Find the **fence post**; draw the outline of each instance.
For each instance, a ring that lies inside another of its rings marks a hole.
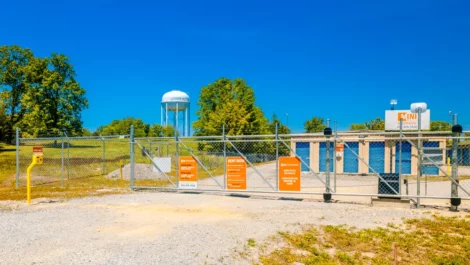
[[[422,157],[421,152],[422,148],[421,143],[421,112],[422,112],[421,108],[418,108],[418,143],[417,147],[418,151],[417,172],[417,208],[420,208],[420,188],[421,183],[420,182],[422,167]]]
[[[64,187],[64,173],[65,175],[64,169],[65,171],[64,167],[65,163],[64,158],[65,160],[64,153],[64,136],[62,133],[61,142],[61,179],[62,187]]]
[[[324,130],[324,136],[326,136],[326,182],[326,191],[324,194],[324,201],[326,202],[330,202],[331,200],[330,171],[331,160],[330,153],[331,146],[330,145],[330,137],[332,133],[332,131],[330,127],[330,121],[328,118],[326,122],[326,127]]]
[[[130,134],[130,189],[134,191],[135,179],[134,171],[135,167],[135,158],[134,145],[135,147],[134,138],[134,127],[135,126],[131,125]]]
[[[225,128],[225,124],[223,124],[222,133],[223,131],[223,149],[224,167],[224,186],[223,184],[225,191],[227,188],[227,167],[226,162],[227,158],[226,151],[226,141]]]
[[[276,153],[276,191],[279,191],[279,148],[278,131],[278,124],[276,121],[275,128],[275,135]]]
[[[402,176],[402,147],[403,129],[403,120],[404,119],[400,118],[400,136],[399,155],[399,178],[400,186],[401,188]],[[406,195],[410,194],[409,193],[408,186],[408,179],[406,179],[405,188],[406,186]],[[402,193],[400,187],[400,194]]]
[[[65,128],[63,131],[64,134],[67,139],[67,179],[70,179],[70,139],[66,133]]]
[[[178,133],[176,129],[175,132],[175,154],[176,178],[177,187],[179,188],[179,150],[178,137]]]
[[[103,165],[102,168],[103,168],[102,170],[102,174],[105,175],[106,173],[106,145],[105,138],[102,136],[101,135],[103,142],[103,146],[102,161]]]
[[[335,119],[334,124],[334,148],[333,163],[334,170],[333,174],[334,182],[334,193],[336,193],[337,187],[337,165],[336,153],[337,135],[337,122]],[[343,155],[344,153],[344,146],[343,148]],[[344,173],[344,170],[343,171]]]
[[[20,128],[16,127],[16,188],[19,188],[19,168],[20,164],[19,155],[19,129]]]
[[[454,114],[453,121],[453,125],[452,130],[453,134],[452,145],[452,176],[451,176],[454,181],[452,181],[451,188],[451,206],[450,210],[453,211],[457,211],[457,208],[460,204],[460,200],[458,197],[458,185],[454,182],[458,182],[458,147],[458,141],[457,137],[459,136],[459,129],[458,131],[459,126],[457,123],[457,114]],[[461,132],[461,128],[460,126],[460,130]]]

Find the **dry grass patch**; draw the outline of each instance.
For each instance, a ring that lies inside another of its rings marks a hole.
[[[298,233],[290,233],[280,232],[278,236],[282,243],[277,242],[267,250],[259,251],[259,263],[268,265],[301,264],[318,264],[322,265],[339,264],[375,264],[379,265],[394,264],[393,246],[397,245],[397,264],[420,264],[461,265],[470,264],[470,220],[466,217],[462,218],[452,217],[444,217],[435,215],[428,219],[417,219],[405,220],[401,226],[388,226],[387,228],[361,229],[345,226],[337,226],[307,227]]]

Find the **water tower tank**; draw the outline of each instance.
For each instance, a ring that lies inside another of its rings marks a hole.
[[[177,90],[172,90],[172,91],[165,93],[162,98],[161,107],[161,116],[162,126],[167,126],[172,124],[176,131],[182,136],[190,136],[190,99],[187,93]]]
[[[177,90],[172,90],[172,91],[165,93],[162,98],[162,104],[166,104],[168,108],[168,110],[173,111],[182,111],[187,109],[185,108],[188,108],[190,100],[189,96],[185,93],[181,91]]]

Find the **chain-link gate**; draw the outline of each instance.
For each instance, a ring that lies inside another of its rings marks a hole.
[[[132,133],[128,136],[69,137],[65,135],[59,137],[18,140],[17,187],[24,187],[26,177],[26,168],[31,161],[32,146],[44,147],[44,164],[35,167],[32,178],[34,186],[45,186],[71,188],[93,187],[98,188],[156,188],[174,190],[222,191],[307,194],[342,196],[405,198],[411,199],[418,204],[424,199],[470,199],[470,139],[464,135],[453,135],[442,133],[342,133],[330,135],[314,134],[288,135],[254,135],[234,136],[230,135],[197,137],[168,137],[134,138]],[[291,171],[298,175],[299,188],[283,190],[281,174],[285,161],[291,161],[295,166]],[[284,160],[291,157],[295,160]]]

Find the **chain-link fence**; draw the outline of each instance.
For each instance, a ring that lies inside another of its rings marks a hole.
[[[337,133],[326,136],[322,133],[289,135],[258,135],[232,136],[135,138],[131,135],[107,137],[88,137],[74,138],[65,136],[49,138],[18,139],[18,162],[17,183],[19,187],[25,185],[27,167],[31,161],[32,146],[42,146],[44,150],[44,164],[34,167],[32,181],[34,186],[111,188],[115,187],[136,189],[141,188],[155,188],[177,190],[231,191],[244,192],[315,194],[321,195],[404,198],[413,199],[418,205],[421,199],[446,199],[453,198],[470,199],[470,137],[444,132],[403,133],[387,132],[368,132],[364,133]]]
[[[37,187],[78,188],[88,189],[117,188],[129,187],[129,173],[125,170],[129,168],[130,158],[130,144],[128,136],[88,137],[68,137],[65,135],[60,137],[44,138],[22,138],[17,141],[17,163],[16,186],[21,187],[26,186],[27,170],[32,161],[33,147],[38,146],[42,147],[43,151],[44,163],[40,165],[35,165],[31,173],[31,184]]]

